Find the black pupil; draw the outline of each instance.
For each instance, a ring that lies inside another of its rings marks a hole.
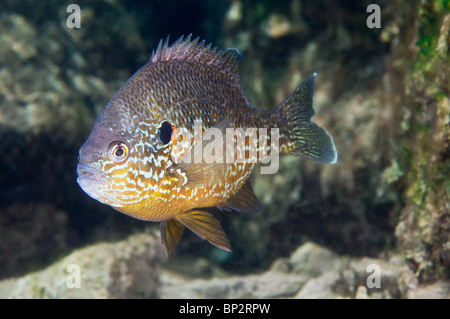
[[[168,122],[166,121],[162,123],[158,133],[161,141],[164,145],[168,144],[171,140],[172,132],[173,132],[172,125]]]
[[[124,152],[124,151],[123,147],[119,146],[116,150],[115,152],[115,156],[118,157],[119,157],[123,156]]]

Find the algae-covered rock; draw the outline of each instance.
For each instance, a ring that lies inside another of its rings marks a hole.
[[[447,49],[450,24],[450,7],[446,1],[422,2],[417,8],[417,34],[416,51],[406,74],[404,109],[405,115],[402,125],[401,137],[395,142],[400,146],[394,156],[401,165],[401,170],[405,173],[404,198],[405,202],[396,230],[399,245],[411,262],[412,268],[421,281],[433,281],[439,278],[448,278],[450,271],[450,249],[449,245],[450,231],[450,122],[450,62]]]

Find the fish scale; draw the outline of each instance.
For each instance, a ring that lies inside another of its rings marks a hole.
[[[224,163],[230,149],[226,148],[221,162],[188,161],[218,143],[201,138],[203,134],[214,128],[225,136],[227,129],[240,129],[247,133],[249,128],[264,129],[268,132],[275,128],[279,134],[279,147],[268,133],[266,138],[267,150],[276,155],[283,152],[324,163],[336,163],[337,153],[332,137],[322,128],[310,120],[314,113],[312,106],[314,75],[305,80],[284,102],[272,110],[267,111],[251,108],[240,87],[238,69],[240,54],[235,48],[222,51],[190,37],[182,37],[169,46],[168,39],[161,41],[147,63],[136,72],[114,95],[99,115],[87,140],[80,150],[77,181],[83,190],[93,198],[135,218],[161,223],[161,238],[167,255],[172,254],[186,227],[203,239],[224,250],[231,251],[231,246],[219,222],[202,208],[208,207],[256,213],[263,207],[255,195],[248,179],[255,166],[255,154],[251,153],[250,142],[254,143],[258,155],[263,146],[247,136],[243,147],[234,135],[234,162]],[[183,128],[192,134],[186,141],[189,146],[184,154],[181,136]],[[236,160],[243,155],[243,163]]]

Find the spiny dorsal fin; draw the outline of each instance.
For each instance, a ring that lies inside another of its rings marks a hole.
[[[172,254],[176,246],[180,240],[183,233],[185,227],[177,221],[173,219],[161,222],[161,240],[164,246],[166,255],[168,257]]]
[[[180,214],[176,218],[177,220],[193,232],[202,239],[206,240],[215,246],[224,250],[231,252],[231,246],[218,220],[213,217],[210,213],[202,211],[191,211]]]
[[[261,203],[256,196],[253,190],[251,183],[247,180],[245,184],[240,188],[236,194],[235,194],[225,202],[221,204],[219,208],[230,208],[240,212],[246,212],[252,214],[259,212],[263,208]]]
[[[185,38],[182,36],[171,45],[169,45],[169,37],[160,41],[156,50],[152,52],[149,63],[177,60],[184,61],[189,61],[216,66],[231,77],[235,81],[239,81],[238,66],[241,54],[237,49],[229,49],[221,51],[216,48],[212,48],[212,44],[206,45],[205,39],[201,41],[198,37],[191,41],[191,34]]]

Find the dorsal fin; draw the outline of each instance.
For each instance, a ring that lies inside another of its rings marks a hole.
[[[241,54],[237,49],[229,49],[221,51],[216,48],[212,48],[212,44],[206,44],[205,40],[200,41],[198,37],[191,41],[191,34],[185,38],[182,36],[171,45],[169,45],[169,37],[159,42],[157,49],[153,51],[148,63],[153,63],[165,61],[173,61],[173,60],[197,62],[203,64],[214,65],[230,76],[234,81],[239,81],[238,66]]]

